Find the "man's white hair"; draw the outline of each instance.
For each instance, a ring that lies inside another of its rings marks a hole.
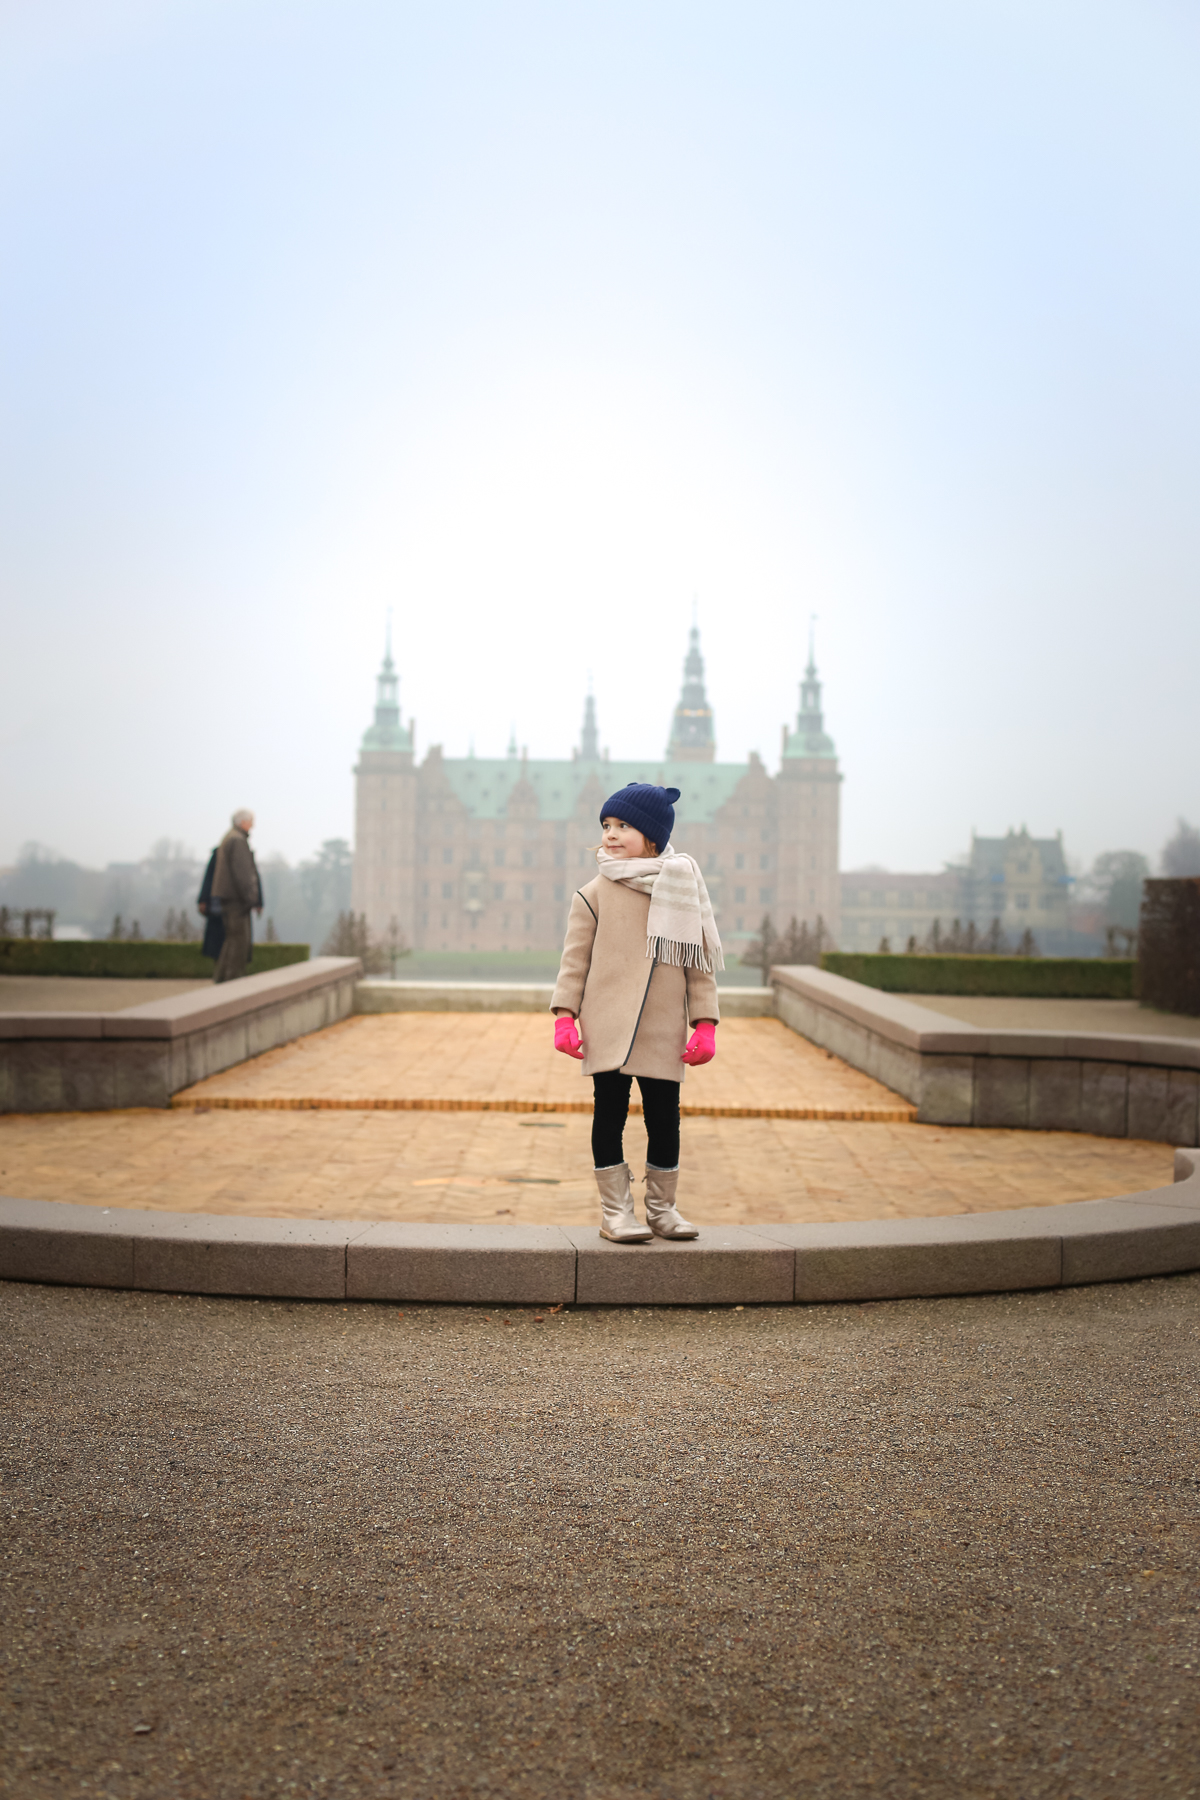
[[[255,816],[251,809],[237,809],[232,815],[231,822],[234,827],[242,828],[252,824]]]

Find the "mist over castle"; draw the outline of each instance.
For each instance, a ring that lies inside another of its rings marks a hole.
[[[821,686],[811,646],[793,727],[783,727],[780,772],[773,776],[754,752],[743,762],[718,762],[715,718],[707,697],[699,630],[691,628],[681,689],[661,758],[616,759],[601,744],[594,697],[584,699],[581,735],[568,760],[532,760],[511,740],[505,758],[446,757],[438,745],[417,762],[414,725],[401,719],[398,676],[389,646],[378,675],[374,721],[363,736],[356,771],[353,907],[380,938],[395,926],[415,949],[502,951],[558,949],[572,892],[593,875],[599,809],[610,792],[634,781],[679,788],[674,844],[701,863],[724,939],[734,950],[754,933],[763,914],[823,921],[836,935],[840,910],[838,867],[841,777],[833,741],[824,729]]]

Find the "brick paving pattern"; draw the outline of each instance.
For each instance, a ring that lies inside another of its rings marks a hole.
[[[353,1017],[202,1082],[174,1097],[175,1106],[206,1105],[229,1108],[386,1108],[432,1110],[479,1109],[591,1112],[591,1082],[580,1076],[579,1064],[554,1051],[549,1015],[436,1013]],[[688,1071],[681,1094],[684,1110],[726,1116],[856,1119],[902,1122],[916,1113],[904,1099],[772,1019],[734,1019],[719,1027],[719,1053],[713,1064]]]
[[[12,1116],[0,1120],[0,1192],[25,1198],[164,1210],[272,1216],[420,1221],[591,1224],[597,1216],[586,1116],[489,1112],[225,1111],[219,1109]],[[689,1216],[706,1225],[828,1221],[942,1215],[1095,1199],[1171,1183],[1173,1154],[1169,1145],[1082,1135],[838,1121],[698,1117],[684,1121],[681,1202]],[[626,1150],[639,1172],[644,1159],[645,1133],[636,1119],[627,1130]]]

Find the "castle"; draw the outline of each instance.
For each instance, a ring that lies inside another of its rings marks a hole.
[[[738,954],[768,911],[779,926],[794,917],[813,926],[820,914],[836,943],[839,926],[840,776],[834,744],[823,728],[821,691],[811,643],[794,732],[784,726],[780,772],[772,776],[755,752],[743,763],[717,762],[713,712],[707,701],[699,632],[692,627],[681,692],[664,757],[614,761],[599,746],[594,698],[586,699],[581,737],[569,760],[531,761],[511,740],[505,759],[450,758],[436,745],[416,764],[414,723],[402,724],[390,639],[377,680],[375,719],[363,737],[356,769],[356,833],[352,903],[378,938],[397,928],[413,949],[461,951],[557,950],[561,946],[571,895],[594,875],[599,809],[609,794],[635,780],[680,788],[674,843],[702,865],[727,951]]]

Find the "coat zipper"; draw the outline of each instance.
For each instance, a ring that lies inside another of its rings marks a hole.
[[[653,960],[642,1002],[636,1022],[632,1039],[626,1057],[622,1060],[621,1069],[627,1063],[632,1053],[640,1025],[653,975],[659,959],[656,954]]]

